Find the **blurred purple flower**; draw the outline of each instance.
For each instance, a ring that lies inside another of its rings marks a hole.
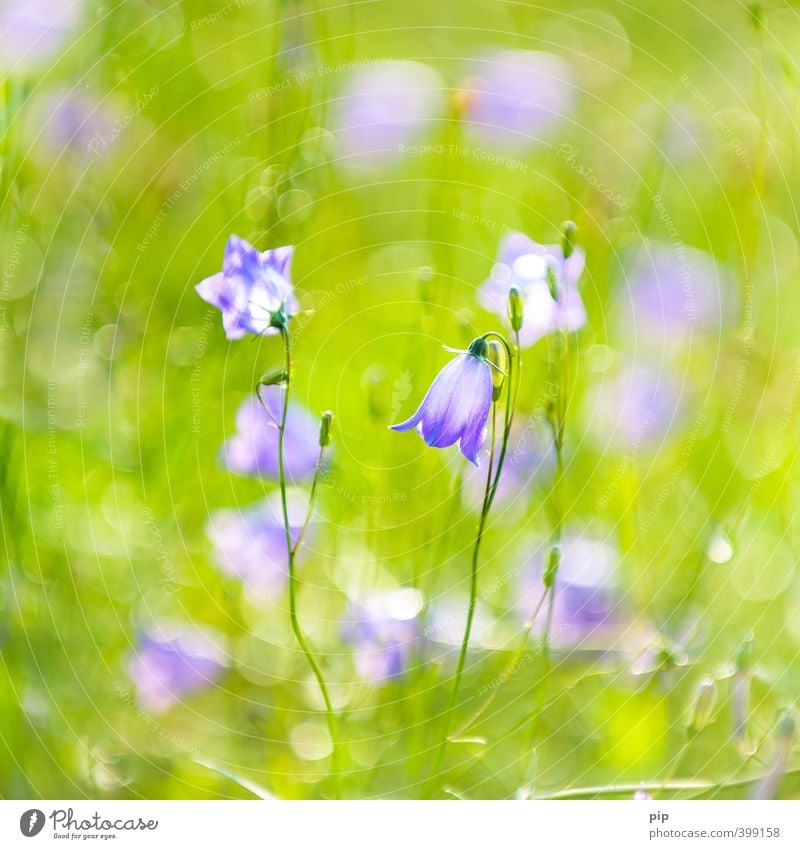
[[[291,245],[259,252],[245,240],[233,235],[226,244],[222,272],[205,279],[195,287],[200,297],[220,310],[223,316],[223,324],[227,337],[232,340],[242,338],[247,332],[257,335],[278,333],[278,328],[273,321],[273,315],[281,313],[288,318],[299,309],[290,278],[290,266],[294,249]]]
[[[607,641],[618,618],[615,608],[616,572],[618,553],[613,547],[588,535],[573,533],[565,536],[562,546],[561,560],[556,578],[551,636],[554,645],[565,647],[597,641]],[[550,545],[541,545],[527,560],[521,571],[518,612],[525,621],[534,613],[544,591],[543,580],[544,568]],[[542,604],[534,622],[534,633],[544,628],[547,604]]]
[[[529,347],[549,333],[558,330],[575,331],[585,324],[587,316],[577,285],[585,265],[585,254],[577,247],[568,259],[563,260],[561,245],[539,245],[520,232],[511,232],[501,239],[497,260],[489,277],[479,289],[478,298],[483,307],[506,319],[508,312],[508,296],[512,285],[518,289],[523,299],[524,307],[523,324],[520,333],[520,347]],[[555,281],[557,298],[552,297],[548,268]]]
[[[419,633],[417,617],[422,606],[421,596],[417,590],[399,589],[390,591],[373,592],[364,599],[350,602],[346,619],[342,625],[342,638],[353,646],[355,668],[360,678],[371,683],[381,683],[402,675],[408,668]]]
[[[398,157],[402,145],[414,143],[429,129],[435,119],[443,112],[444,96],[444,83],[438,73],[426,65],[411,61],[388,61],[373,67],[356,71],[335,103],[335,112],[332,126],[341,164],[363,168],[386,165],[387,160]]]
[[[43,65],[55,58],[72,32],[76,29],[82,14],[82,0],[5,0],[0,8],[0,68],[11,73],[22,73]]]
[[[113,121],[104,108],[92,97],[83,90],[60,87],[40,94],[31,105],[26,122],[26,135],[30,140],[30,147],[34,149],[41,147],[40,156],[46,159],[49,165],[64,152],[82,161],[89,160],[91,153],[90,141],[97,136],[107,135],[113,127]]]
[[[277,495],[273,495],[243,510],[225,509],[214,511],[210,516],[205,532],[213,545],[215,562],[223,573],[239,578],[260,597],[273,598],[281,594],[286,586],[288,574],[288,554],[281,508]],[[289,511],[292,542],[296,542],[304,516],[304,506],[290,494]]]
[[[223,445],[221,453],[224,466],[236,474],[252,476],[264,476],[275,480],[279,479],[279,431],[278,424],[281,420],[285,394],[282,386],[261,386],[257,389],[262,402],[253,394],[240,405],[236,419],[237,433]],[[293,482],[298,482],[311,475],[315,468],[319,452],[319,424],[304,407],[292,401],[287,412],[286,429],[284,440],[284,464],[287,478]]]
[[[414,415],[406,421],[390,426],[394,431],[406,431],[415,428],[428,446],[440,448],[451,446],[458,441],[460,450],[464,457],[477,466],[479,465],[478,454],[486,438],[486,425],[492,402],[492,377],[491,366],[486,358],[487,342],[480,337],[472,342],[468,352],[459,355],[439,372]]]
[[[624,334],[632,343],[648,345],[657,342],[668,346],[680,341],[694,329],[717,332],[731,316],[736,302],[723,269],[707,253],[682,246],[671,246],[658,243],[647,243],[632,260],[625,274],[625,288],[620,294]]]
[[[596,380],[594,388],[588,393],[584,406],[584,416],[595,441],[603,447],[633,447],[662,440],[683,420],[684,407],[679,388],[671,376],[643,364],[634,364],[623,367],[616,376]]]
[[[568,65],[557,56],[543,52],[516,50],[497,50],[486,54],[475,61],[470,75],[462,85],[466,107],[466,118],[474,135],[486,142],[510,149],[523,150],[542,138],[573,109],[573,93]]]
[[[129,675],[136,688],[137,700],[145,709],[154,713],[161,712],[193,693],[209,688],[218,680],[225,666],[224,656],[220,650],[204,632],[187,629],[178,629],[162,626],[140,635],[137,648],[129,664]]]

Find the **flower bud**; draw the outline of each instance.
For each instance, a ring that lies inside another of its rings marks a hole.
[[[717,687],[714,680],[707,678],[701,681],[695,693],[690,720],[687,730],[690,735],[694,735],[707,726],[711,718],[717,699]]]
[[[501,395],[507,371],[507,354],[504,345],[498,341],[493,340],[488,343],[487,358],[492,367],[491,371],[492,375],[493,391],[492,397],[493,401],[498,401]]]
[[[509,291],[508,300],[508,308],[510,327],[517,333],[522,327],[524,315],[524,307],[522,298],[518,288],[516,286],[512,286]]]
[[[260,386],[280,386],[285,387],[288,381],[288,375],[285,369],[280,368],[266,373],[259,379],[258,384]]]
[[[576,224],[569,219],[562,224],[562,255],[565,260],[571,256],[575,247],[575,237],[577,229]]]
[[[549,291],[551,297],[554,301],[558,301],[558,283],[555,270],[552,264],[549,261],[546,266],[546,274]]]
[[[561,549],[559,545],[553,545],[550,550],[547,565],[544,576],[544,585],[548,590],[553,586],[560,563],[561,557]]]
[[[319,445],[323,448],[329,444],[333,419],[333,413],[330,411],[325,411],[321,417],[319,436]]]

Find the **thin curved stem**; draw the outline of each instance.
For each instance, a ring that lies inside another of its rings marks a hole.
[[[279,434],[279,484],[288,559],[289,597],[289,608],[291,629],[304,655],[317,683],[325,705],[326,718],[332,745],[332,761],[337,797],[341,797],[341,771],[339,759],[339,743],[334,712],[328,689],[319,665],[310,649],[300,626],[297,612],[295,558],[297,547],[292,541],[291,528],[288,511],[285,463],[285,434],[291,382],[291,349],[288,329],[282,324],[281,335],[284,343],[286,380]]]

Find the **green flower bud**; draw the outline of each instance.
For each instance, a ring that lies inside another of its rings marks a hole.
[[[554,584],[561,558],[561,549],[559,545],[553,545],[550,551],[544,577],[544,585],[549,590]]]
[[[690,735],[694,735],[707,726],[713,713],[717,698],[717,687],[714,679],[706,678],[700,682],[695,693],[690,720],[687,730]]]
[[[520,293],[517,287],[511,286],[508,297],[508,308],[510,327],[517,333],[522,327],[524,315],[524,304]]]
[[[507,371],[507,355],[505,347],[499,341],[493,340],[488,343],[487,358],[492,367],[491,371],[492,373],[493,391],[492,400],[497,401],[501,396],[503,387]]]
[[[562,224],[562,255],[565,260],[571,256],[575,247],[575,237],[577,229],[576,224],[569,219]]]
[[[288,380],[288,375],[285,369],[281,368],[266,373],[258,380],[258,385],[269,386],[277,386],[286,387]]]
[[[333,418],[333,413],[330,411],[326,411],[321,415],[321,420],[319,436],[319,443],[320,447],[324,447],[329,444],[330,440]]]

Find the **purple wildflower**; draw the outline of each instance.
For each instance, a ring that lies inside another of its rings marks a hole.
[[[667,437],[674,428],[682,423],[684,416],[684,404],[681,399],[680,388],[669,374],[660,373],[652,368],[643,364],[632,364],[624,367],[615,375],[598,383],[587,397],[585,404],[585,415],[595,442],[603,448],[611,446],[616,448],[655,444]]]
[[[545,136],[555,124],[571,111],[573,100],[569,69],[559,57],[543,52],[516,50],[496,50],[475,61],[471,75],[462,85],[466,107],[466,119],[473,133],[481,139],[509,149],[520,150],[527,148]]]
[[[277,333],[279,325],[299,309],[290,278],[290,266],[294,249],[291,245],[260,252],[246,241],[234,235],[230,237],[226,245],[222,271],[204,280],[195,287],[200,297],[222,311],[224,328],[228,339],[241,339],[247,332],[257,335]]]
[[[129,664],[129,675],[135,686],[138,701],[147,710],[155,713],[164,711],[190,694],[209,688],[220,677],[225,665],[224,655],[207,634],[199,631],[161,626],[141,635],[134,655]]]
[[[468,351],[459,355],[439,372],[414,415],[405,421],[390,427],[397,431],[406,431],[415,428],[428,446],[440,448],[451,446],[458,441],[460,450],[464,457],[474,464],[479,465],[478,454],[486,438],[488,416],[491,408],[493,387],[491,366],[486,358],[488,346],[484,338],[480,337],[472,342]]]
[[[275,480],[279,478],[279,432],[285,394],[282,386],[262,386],[258,390],[261,401],[255,396],[248,397],[240,406],[236,418],[237,433],[223,445],[221,453],[224,466],[236,474],[251,476],[264,476]],[[284,465],[287,478],[295,483],[313,474],[319,451],[318,435],[319,424],[304,407],[292,401],[287,412],[286,427],[284,439]]]
[[[333,130],[342,165],[362,168],[385,164],[387,160],[398,156],[404,144],[413,143],[428,129],[438,115],[443,112],[444,84],[437,72],[423,64],[411,61],[387,61],[375,67],[358,71],[336,101]]]
[[[210,515],[206,529],[206,533],[214,548],[214,559],[220,570],[224,573],[241,579],[248,588],[261,597],[274,598],[284,591],[288,576],[288,553],[280,503],[277,496],[273,495],[244,510],[228,509],[217,510]],[[302,523],[305,508],[298,498],[290,497],[289,502],[292,541],[296,542]]]
[[[512,231],[501,240],[497,260],[488,278],[478,291],[479,300],[485,308],[505,318],[508,313],[508,296],[512,286],[518,288],[524,303],[524,315],[520,335],[520,347],[529,347],[551,332],[558,330],[575,331],[585,324],[587,316],[577,285],[585,264],[585,256],[580,248],[575,248],[569,258],[564,260],[561,245],[539,245],[521,233]],[[556,298],[552,297],[554,284]]]
[[[347,618],[342,627],[343,639],[354,646],[354,665],[360,678],[370,683],[381,683],[401,676],[407,669],[419,634],[417,616],[422,606],[421,596],[417,590],[400,589],[391,591],[374,592],[365,598],[350,602]]]
[[[11,0],[3,3],[0,9],[0,68],[6,71],[20,73],[44,65],[55,58],[72,32],[76,29],[82,13],[83,0]]]
[[[694,330],[718,333],[735,310],[736,300],[724,269],[708,254],[698,250],[681,246],[680,248],[649,241],[631,260],[625,273],[625,287],[620,294],[621,319],[625,335],[632,343],[669,348],[680,343]]]

